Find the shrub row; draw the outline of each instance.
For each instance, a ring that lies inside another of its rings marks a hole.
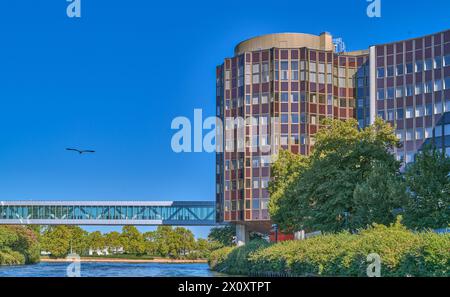
[[[367,267],[373,262],[367,260],[367,256],[372,253],[378,254],[381,259],[381,276],[450,276],[450,234],[436,234],[432,232],[415,233],[408,230],[398,222],[388,227],[381,225],[375,225],[356,234],[343,233],[323,235],[300,241],[289,241],[273,244],[264,243],[260,241],[252,242],[242,247],[220,249],[211,254],[210,263],[211,269],[231,274],[252,275],[280,275],[303,276],[367,276]]]

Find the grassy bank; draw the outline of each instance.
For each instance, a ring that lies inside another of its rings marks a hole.
[[[82,256],[80,259],[81,262],[106,262],[129,263],[190,263],[205,263],[208,261],[205,259],[194,259],[196,260],[188,259],[181,259],[165,258],[145,256],[127,255],[102,255],[100,256]],[[66,262],[69,261],[65,258],[55,258],[45,256],[40,258],[42,262]]]
[[[38,234],[30,228],[23,226],[0,226],[0,265],[12,265],[31,264],[39,262],[39,256],[40,250],[38,240]]]
[[[214,251],[209,258],[209,264],[212,270],[233,274],[248,275],[315,276],[367,276],[367,266],[373,262],[367,260],[367,256],[372,253],[377,253],[381,259],[381,276],[450,276],[450,234],[440,235],[431,232],[415,233],[408,230],[398,222],[390,227],[377,225],[355,234],[344,233],[324,235],[301,241],[289,241],[276,244],[271,244],[261,241],[254,241],[242,247],[225,248]]]

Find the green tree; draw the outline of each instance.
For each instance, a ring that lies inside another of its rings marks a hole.
[[[145,242],[145,251],[147,255],[157,255],[158,253],[158,246],[156,240],[156,231],[148,231],[150,232],[146,232],[143,234]]]
[[[5,264],[29,264],[39,262],[40,258],[40,248],[38,234],[31,228],[23,226],[0,226],[0,265]]]
[[[177,257],[181,256],[185,256],[193,250],[195,249],[195,238],[192,232],[192,231],[182,227],[177,227],[173,230],[175,239],[177,246],[177,251],[176,255]]]
[[[144,253],[145,251],[145,244],[143,235],[141,234],[135,226],[124,226],[122,230],[122,240],[124,247],[124,249],[126,253],[139,255]]]
[[[325,119],[322,124],[326,126],[317,132],[314,149],[308,160],[295,160],[293,165],[286,164],[291,156],[281,158],[272,166],[278,175],[274,179],[280,179],[280,182],[272,182],[269,191],[271,195],[275,194],[276,199],[272,202],[269,211],[271,216],[280,226],[281,230],[319,230],[333,232],[345,229],[354,229],[360,226],[361,222],[353,217],[358,208],[354,198],[354,193],[357,186],[362,183],[366,183],[368,178],[376,166],[382,166],[389,174],[397,175],[400,165],[389,151],[399,144],[392,127],[377,117],[374,124],[362,130],[358,129],[357,120],[351,119],[346,121]],[[293,169],[282,169],[292,165]],[[298,173],[293,175],[292,171]]]
[[[216,242],[220,244],[222,246],[230,246],[233,244],[233,240],[235,235],[235,230],[232,225],[225,225],[227,226],[215,227],[211,228],[211,229],[208,235],[208,240],[211,242]]]
[[[356,185],[353,195],[354,202],[353,225],[354,228],[366,228],[374,223],[388,225],[396,220],[396,215],[400,212],[402,207],[408,202],[409,197],[407,193],[405,183],[400,173],[385,168],[384,164],[375,163],[373,168],[364,181]]]
[[[89,248],[93,250],[94,252],[98,250],[102,250],[104,249],[106,245],[106,241],[105,238],[100,231],[97,231],[89,233],[88,237],[87,241],[88,239]]]
[[[201,238],[198,238],[195,244],[195,251],[197,252],[197,256],[201,258],[207,258],[209,255],[212,249],[212,246],[211,246],[209,241],[205,239]]]
[[[269,184],[270,199],[268,208],[271,215],[271,219],[279,224],[281,228],[287,231],[292,227],[291,223],[297,215],[295,208],[292,208],[289,202],[294,202],[294,199],[286,199],[286,197],[292,197],[292,195],[296,195],[295,190],[295,183],[298,179],[301,173],[307,169],[309,165],[309,159],[304,156],[292,153],[286,150],[281,150],[278,155],[278,160],[271,166],[271,173],[272,179]]]
[[[50,227],[46,230],[44,232],[41,238],[41,244],[43,250],[49,252],[53,257],[60,258],[66,257],[70,251],[71,240],[71,236],[70,229],[66,226],[62,225],[60,226],[56,226]]]
[[[414,229],[435,228],[441,228],[448,227],[450,222],[450,158],[443,153],[430,146],[428,146],[416,155],[416,159],[414,163],[408,165],[406,172],[406,182],[412,197],[405,208],[404,223],[409,227]]]
[[[58,258],[65,257],[71,252],[78,253],[76,254],[82,255],[86,253],[88,248],[88,243],[87,238],[88,232],[77,226],[71,226],[61,225],[59,226],[51,226],[44,230],[41,239],[42,249],[46,251],[51,253],[52,256]]]
[[[172,254],[176,253],[176,248],[174,248],[172,227],[168,226],[158,226],[156,232],[155,230],[154,238],[157,254],[158,254],[163,257],[167,257]]]
[[[88,237],[89,233],[85,230],[78,226],[66,226],[69,230],[70,234],[70,245],[69,252],[71,251],[80,255],[83,255],[87,253],[89,248],[89,244]]]
[[[114,231],[107,233],[105,236],[105,246],[108,247],[109,251],[113,253],[117,252],[122,246],[123,248],[122,238],[120,233],[116,231]]]

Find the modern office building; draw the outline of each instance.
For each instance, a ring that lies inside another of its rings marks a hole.
[[[401,140],[403,145],[395,152],[398,159],[406,163],[413,162],[415,153],[420,149],[426,140],[434,137],[441,137],[449,132],[449,127],[446,132],[436,129],[444,113],[450,111],[450,30],[409,40],[374,46],[370,48],[370,60],[373,66],[370,78],[370,82],[373,89],[372,100],[375,104],[376,115],[391,123],[396,129],[396,135]]]
[[[226,59],[216,70],[217,78],[217,115],[224,122],[223,150],[216,153],[216,193],[217,221],[237,223],[238,238],[245,242],[246,230],[269,231],[271,225],[267,207],[269,197],[267,187],[270,177],[270,162],[280,149],[286,149],[299,154],[309,154],[313,148],[315,133],[321,128],[320,123],[325,116],[340,119],[356,118],[361,127],[369,125],[378,115],[392,124],[403,143],[402,148],[395,151],[398,158],[408,162],[412,161],[414,154],[422,145],[425,139],[440,135],[435,130],[444,112],[450,111],[450,29],[436,34],[398,42],[373,46],[366,50],[339,53],[329,32],[318,35],[295,33],[270,34],[243,41],[235,47],[234,56]],[[442,123],[442,136],[449,132],[446,123]]]

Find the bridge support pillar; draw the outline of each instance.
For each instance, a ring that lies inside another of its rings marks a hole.
[[[236,224],[236,242],[237,246],[242,246],[246,244],[249,240],[249,233],[247,229],[247,226],[243,224]]]

